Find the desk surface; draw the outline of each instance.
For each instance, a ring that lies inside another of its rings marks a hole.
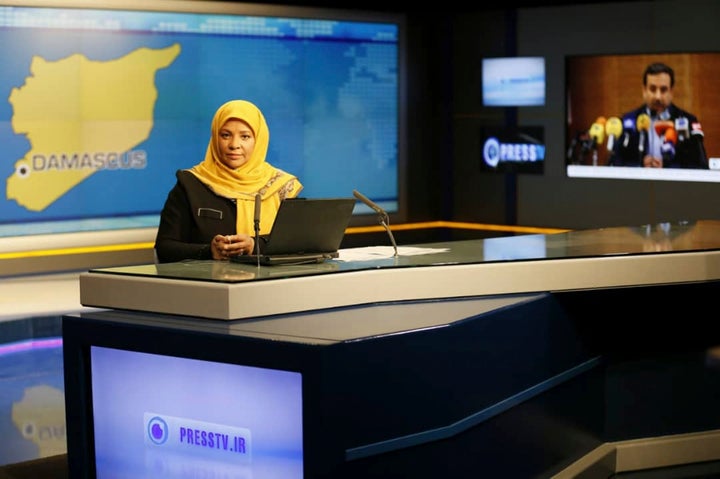
[[[539,234],[405,246],[399,247],[399,256],[393,256],[392,248],[361,248],[342,250],[338,259],[307,265],[258,266],[219,261],[188,261],[90,270],[80,276],[81,304],[88,306],[185,315],[215,319],[238,319],[379,302],[600,288],[718,280],[720,276],[720,221],[705,220],[586,230],[552,234]]]

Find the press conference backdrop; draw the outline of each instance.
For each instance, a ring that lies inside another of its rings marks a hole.
[[[24,2],[0,2],[0,93],[8,100],[0,103],[0,171],[5,191],[0,201],[0,236],[154,226],[177,169],[190,167],[204,159],[213,112],[224,102],[238,98],[255,102],[264,113],[270,129],[270,146],[267,159],[276,166],[299,176],[305,187],[303,197],[347,197],[356,188],[393,214],[401,211],[402,147],[399,137],[402,128],[400,50],[403,23],[393,15],[355,14],[355,18],[334,18],[329,11],[285,9],[216,2],[167,1],[151,3],[162,11],[145,11],[142,2],[122,2],[102,10],[113,2],[78,2],[85,8],[55,8],[78,3],[47,1],[44,8],[13,6]]]

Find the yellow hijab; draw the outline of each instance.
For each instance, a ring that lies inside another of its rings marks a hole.
[[[261,194],[260,234],[269,234],[282,198],[297,196],[303,187],[296,177],[281,170],[266,162],[266,158],[269,142],[269,130],[262,112],[252,103],[242,100],[233,100],[222,105],[214,115],[211,126],[211,135],[204,160],[188,170],[217,195],[235,200],[237,205],[237,233],[254,234],[254,207],[256,194]],[[255,146],[250,159],[237,169],[233,170],[222,164],[217,133],[229,119],[240,119],[249,125],[255,136]]]

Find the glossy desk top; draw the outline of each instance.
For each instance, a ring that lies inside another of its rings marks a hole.
[[[81,303],[86,306],[105,307],[198,316],[216,319],[234,319],[387,301],[504,294],[716,280],[720,278],[720,221],[706,220],[574,231],[554,234],[538,234],[404,246],[400,246],[396,257],[391,247],[375,247],[341,250],[339,258],[315,264],[299,265],[258,266],[219,261],[190,261],[98,269],[81,274]]]

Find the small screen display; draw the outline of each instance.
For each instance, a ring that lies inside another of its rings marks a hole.
[[[303,478],[302,373],[158,355],[91,346],[91,372],[96,478],[164,479],[198,477],[293,479]]]
[[[545,68],[545,59],[541,57],[504,57],[502,58],[486,58],[482,60],[482,97],[484,106],[541,106],[545,104],[546,81]]]

